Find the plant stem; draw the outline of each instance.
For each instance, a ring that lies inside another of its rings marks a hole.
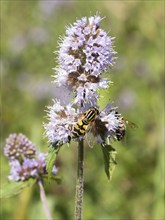
[[[41,200],[45,213],[45,214],[47,218],[47,220],[53,220],[53,219],[50,212],[48,205],[47,199],[45,193],[45,192],[41,179],[37,179],[39,180],[37,181],[40,191],[40,196]]]
[[[82,213],[83,197],[83,186],[84,180],[83,176],[84,168],[83,169],[84,161],[84,149],[83,140],[80,140],[78,144],[78,158],[77,175],[76,189],[75,202],[75,220],[82,220]]]

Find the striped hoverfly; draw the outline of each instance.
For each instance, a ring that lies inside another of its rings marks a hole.
[[[119,125],[116,130],[115,133],[116,135],[116,139],[119,141],[123,139],[125,135],[127,125],[128,125],[132,128],[137,128],[137,125],[134,123],[127,120],[123,117],[117,112],[115,112],[115,116],[119,121]]]
[[[83,114],[78,120],[74,126],[72,126],[72,133],[75,138],[82,137],[88,132],[92,123],[93,122],[94,122],[96,118],[99,114],[99,110],[97,108],[93,107],[90,108],[85,112]]]

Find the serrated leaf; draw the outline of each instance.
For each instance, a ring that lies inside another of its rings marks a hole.
[[[29,179],[25,181],[21,181],[15,182],[14,181],[8,182],[1,186],[0,193],[0,198],[8,198],[16,195],[20,193],[25,187],[29,187],[33,185],[36,181],[36,179],[32,178]]]
[[[46,169],[48,173],[48,180],[50,180],[52,175],[52,171],[54,164],[54,163],[56,159],[57,154],[60,148],[60,146],[57,146],[55,147],[51,145],[50,147],[49,145],[49,149],[48,154],[46,158]]]
[[[117,163],[116,162],[116,156],[117,152],[111,145],[105,144],[103,145],[101,145],[101,147],[103,154],[104,162],[104,166],[105,172],[109,180],[113,179],[112,178],[112,175],[114,170]]]

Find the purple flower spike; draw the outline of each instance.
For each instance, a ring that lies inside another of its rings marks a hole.
[[[101,81],[102,81],[101,76],[109,67],[113,65],[116,58],[113,55],[117,53],[113,49],[112,37],[108,36],[106,32],[100,28],[101,17],[97,15],[87,18],[85,17],[80,20],[78,20],[71,26],[66,28],[66,35],[59,44],[58,59],[59,66],[55,69],[56,71],[55,80],[60,86],[63,85],[76,91],[75,104],[78,104],[82,106],[82,99],[84,103],[90,103],[91,105],[95,105],[98,103],[96,101],[98,97],[97,92],[98,89],[108,87],[108,83],[107,79],[104,79],[104,87]],[[80,89],[82,91],[80,94]]]

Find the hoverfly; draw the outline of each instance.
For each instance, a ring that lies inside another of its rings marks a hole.
[[[72,126],[72,133],[75,138],[82,137],[89,131],[90,127],[92,124],[92,122],[94,122],[96,118],[99,114],[99,110],[97,108],[93,107],[90,108],[85,112],[83,114],[78,120],[76,124]]]
[[[131,128],[137,128],[137,125],[132,122],[130,122],[123,117],[117,112],[115,112],[115,116],[119,121],[119,125],[116,130],[115,133],[117,140],[119,141],[123,139],[125,135],[126,130],[126,126],[129,125],[130,125]]]

